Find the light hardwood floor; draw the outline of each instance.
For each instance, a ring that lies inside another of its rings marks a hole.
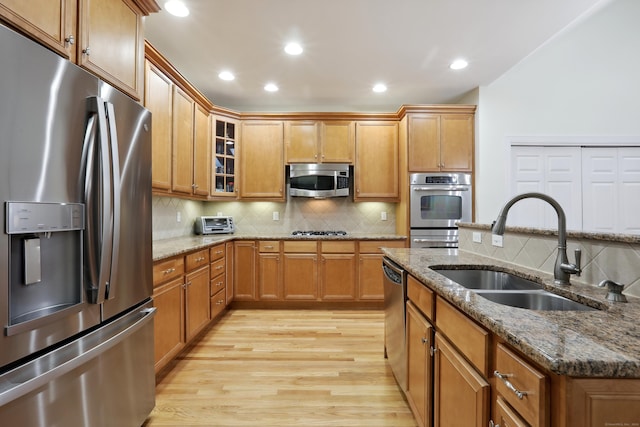
[[[230,310],[187,352],[180,355],[173,364],[157,381],[156,407],[143,427],[168,426],[345,426],[388,426],[392,427],[417,426],[383,355],[383,311],[269,310]]]

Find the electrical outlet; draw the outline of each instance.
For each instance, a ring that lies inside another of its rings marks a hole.
[[[383,221],[387,221],[387,213],[386,211],[382,211],[381,214],[381,220]]]
[[[492,245],[498,247],[503,247],[503,236],[500,235],[492,234]]]
[[[274,222],[275,221],[279,221],[279,213],[278,211],[274,211],[272,217]]]
[[[181,212],[179,211],[177,211],[176,216],[176,220],[179,224],[181,221]]]
[[[479,232],[473,232],[472,237],[473,242],[477,243],[481,243],[482,241],[482,234]]]
[[[223,215],[223,213],[219,211],[217,212],[217,216],[219,216],[219,217]]]

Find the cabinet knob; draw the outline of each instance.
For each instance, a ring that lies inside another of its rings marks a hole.
[[[432,356],[433,357],[437,351],[437,348],[433,346],[432,345],[429,349],[431,357]]]
[[[82,53],[87,56],[90,56],[90,47],[86,47],[86,48],[82,50]]]
[[[69,36],[65,38],[65,42],[69,44],[69,45],[73,45],[75,43],[75,39],[73,35],[69,35]]]
[[[423,337],[421,339],[422,344],[428,344],[429,340],[427,338]]]

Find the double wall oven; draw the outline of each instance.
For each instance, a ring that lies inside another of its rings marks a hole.
[[[457,222],[472,222],[472,194],[471,175],[464,173],[416,173],[410,175],[410,235],[412,248],[458,248],[458,234]]]

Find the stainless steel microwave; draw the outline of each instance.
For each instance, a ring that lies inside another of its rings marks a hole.
[[[231,216],[201,216],[196,218],[194,225],[194,230],[196,234],[229,234],[235,232],[235,225]]]
[[[350,179],[349,164],[325,163],[319,164],[292,164],[290,167],[290,186],[289,195],[295,197],[329,198],[330,197],[343,197],[349,195]]]

